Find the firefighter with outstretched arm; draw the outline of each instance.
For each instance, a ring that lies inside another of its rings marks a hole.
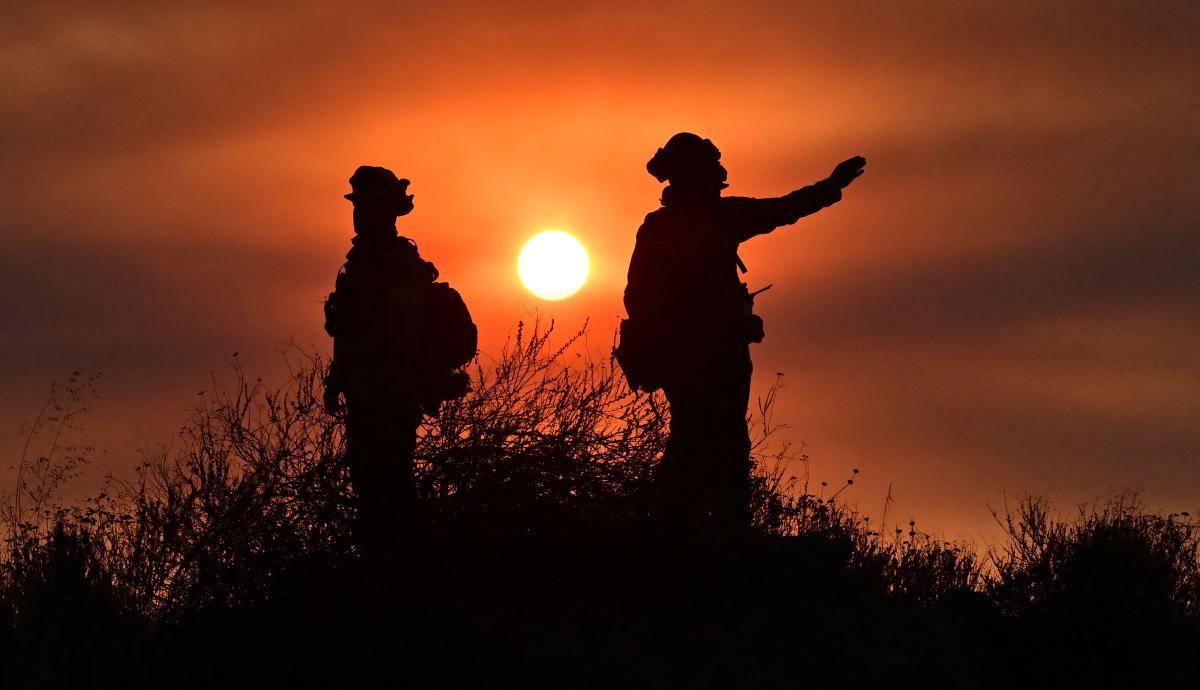
[[[746,422],[752,367],[748,344],[763,340],[763,320],[752,312],[753,297],[738,275],[746,270],[737,253],[740,244],[841,201],[843,190],[864,171],[866,160],[857,156],[838,164],[830,177],[777,198],[722,197],[728,174],[712,141],[687,132],[674,135],[649,161],[646,170],[660,182],[669,182],[662,192],[661,207],[647,215],[637,234],[623,300],[629,317],[622,322],[617,357],[632,387],[646,391],[663,390],[670,406],[670,437],[655,479],[656,513],[672,523],[684,526],[739,530],[750,527],[750,442]]]

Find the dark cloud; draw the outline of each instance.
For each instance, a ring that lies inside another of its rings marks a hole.
[[[0,345],[0,374],[4,379],[38,386],[77,367],[110,371],[135,372],[139,378],[152,378],[179,368],[210,367],[247,342],[273,342],[294,335],[310,335],[312,331],[294,332],[291,309],[304,298],[295,291],[307,287],[311,310],[316,313],[322,295],[313,278],[330,271],[329,261],[282,246],[270,250],[180,242],[137,246],[102,242],[71,243],[44,238],[14,246],[0,258],[0,292],[6,296],[5,308],[0,311],[0,329],[13,335]]]
[[[783,316],[778,327],[786,333],[791,323],[806,339],[838,345],[850,340],[887,341],[898,339],[933,340],[966,337],[985,340],[1003,331],[1048,318],[1143,308],[1171,308],[1186,316],[1200,300],[1200,237],[1188,223],[1197,213],[1148,211],[1146,217],[1132,217],[1121,223],[1079,229],[1075,234],[1031,240],[1017,247],[925,260],[918,257],[893,261],[862,272],[851,272],[819,286],[816,292],[769,307]]]

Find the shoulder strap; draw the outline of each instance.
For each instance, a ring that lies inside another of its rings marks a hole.
[[[429,281],[433,282],[437,280],[440,274],[435,265],[431,262],[421,258],[417,244],[410,238],[402,236],[397,236],[397,239],[403,241],[403,245],[398,243],[397,247],[403,246],[405,250],[411,252],[411,256],[416,265],[427,271],[429,275]]]

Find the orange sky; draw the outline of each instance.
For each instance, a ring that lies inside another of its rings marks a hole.
[[[238,352],[251,371],[276,372],[275,345],[289,339],[327,349],[319,309],[351,235],[346,179],[358,163],[386,165],[413,181],[417,210],[399,226],[464,294],[481,327],[483,351],[493,354],[515,321],[538,310],[570,327],[591,316],[594,343],[606,343],[621,311],[620,296],[635,230],[660,193],[643,164],[672,132],[691,129],[721,146],[734,194],[773,196],[822,178],[842,158],[863,153],[871,163],[844,203],[744,247],[751,286],[776,285],[758,301],[769,335],[754,351],[759,390],[780,370],[788,383],[778,413],[808,446],[817,478],[836,482],[858,467],[857,501],[875,515],[890,482],[898,513],[953,535],[985,533],[1004,491],[1044,491],[1069,503],[1125,487],[1142,487],[1153,505],[1185,511],[1200,507],[1200,245],[1193,155],[1200,143],[1194,6],[1043,3],[837,3],[441,3],[410,7],[389,3],[123,3],[65,2],[6,9],[0,25],[0,198],[3,202],[2,306],[0,448],[11,454],[20,421],[35,412],[49,382],[79,367],[105,372],[101,399],[85,425],[85,438],[105,448],[94,471],[129,471],[140,447],[169,441],[191,397]],[[574,299],[544,304],[524,291],[515,277],[516,252],[528,235],[551,226],[573,231],[592,251],[592,280]]]

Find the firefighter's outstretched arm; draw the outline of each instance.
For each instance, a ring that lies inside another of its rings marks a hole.
[[[865,157],[856,156],[838,164],[829,177],[814,184],[792,192],[782,198],[787,201],[789,221],[783,224],[793,223],[800,218],[812,214],[841,200],[841,190],[850,185],[853,180],[863,174],[866,163]]]
[[[841,200],[843,190],[865,171],[866,159],[861,156],[856,156],[839,163],[828,178],[776,198],[747,200],[750,212],[743,241],[756,235],[768,233],[778,227],[791,224],[803,217],[812,214]]]

